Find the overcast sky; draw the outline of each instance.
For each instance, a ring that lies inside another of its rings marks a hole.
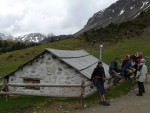
[[[27,33],[36,32],[37,32],[45,34],[54,33],[55,35],[66,34],[72,34],[76,32],[82,28],[87,22],[90,17],[95,13],[102,9],[106,8],[107,7],[111,4],[117,1],[118,0],[0,0],[0,33],[5,33],[15,35],[22,35]]]

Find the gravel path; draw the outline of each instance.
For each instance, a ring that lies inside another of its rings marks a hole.
[[[146,93],[141,97],[136,96],[136,94],[138,91],[138,89],[137,88],[132,91],[128,94],[118,99],[116,99],[112,101],[111,100],[111,105],[107,107],[103,106],[99,104],[92,106],[88,108],[88,107],[83,110],[79,111],[78,111],[78,113],[150,113],[150,83],[146,83],[148,84],[145,84]],[[71,113],[77,113],[77,112],[77,111],[73,112]]]

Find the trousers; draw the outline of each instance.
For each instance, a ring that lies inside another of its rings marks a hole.
[[[99,81],[101,80],[94,79],[93,82],[97,89],[100,96],[104,95],[105,91],[104,86],[104,81]]]
[[[143,94],[145,91],[144,83],[142,82],[140,82],[138,81],[139,94],[139,95],[143,95]]]

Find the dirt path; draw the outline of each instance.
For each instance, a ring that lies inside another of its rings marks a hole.
[[[114,100],[111,102],[111,106],[106,107],[99,104],[92,106],[89,108],[85,108],[84,110],[78,111],[79,112],[78,113],[99,113],[99,112],[102,113],[150,113],[150,84],[145,84],[146,93],[141,97],[139,97],[135,96],[138,91],[138,89],[137,88],[132,91],[128,94],[118,99]],[[71,113],[76,113],[78,112],[76,111],[75,111],[73,112]]]
[[[31,110],[25,110],[26,112],[24,113],[150,113],[150,80],[149,83],[145,84],[146,93],[141,97],[136,96],[136,94],[138,91],[138,89],[136,88],[126,95],[121,97],[117,99],[111,100],[111,105],[106,107],[99,104],[97,100],[97,102],[94,102],[89,105],[87,104],[85,108],[81,108],[81,105],[80,107],[79,103],[72,105],[69,104],[60,106],[61,105],[55,105],[43,106],[38,108],[37,106],[30,111]],[[78,108],[73,108],[74,105],[74,107],[76,106]],[[19,111],[18,113],[20,113]]]

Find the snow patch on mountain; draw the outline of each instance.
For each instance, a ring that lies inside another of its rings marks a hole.
[[[141,14],[139,13],[132,19],[134,19]]]
[[[131,6],[130,9],[132,10],[134,7],[135,6]]]
[[[144,8],[149,2],[147,1],[143,2],[142,0],[143,5],[140,9]]]
[[[143,9],[145,10],[149,8],[150,6],[150,5],[145,8]]]
[[[122,15],[125,11],[123,8],[120,12],[120,14],[118,16]]]

